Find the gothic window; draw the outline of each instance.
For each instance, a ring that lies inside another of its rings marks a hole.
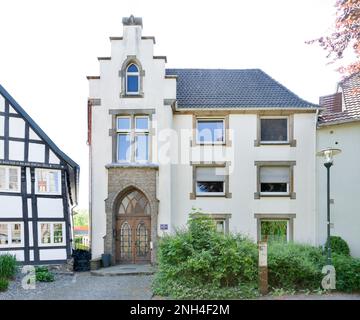
[[[131,228],[128,222],[125,221],[122,225],[120,231],[120,237],[121,249],[120,247],[121,257],[123,259],[131,259],[132,255],[131,240]]]
[[[123,199],[120,205],[119,210],[119,214],[130,215],[141,215],[145,214],[146,215],[150,214],[150,206],[148,201],[144,194],[136,190],[135,190],[126,195]]]
[[[130,95],[133,94],[139,94],[139,89],[140,85],[139,82],[140,78],[139,69],[137,65],[133,63],[129,65],[126,70],[126,93]]]

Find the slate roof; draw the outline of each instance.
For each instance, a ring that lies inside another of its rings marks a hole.
[[[327,125],[337,123],[343,123],[356,121],[360,121],[360,72],[345,79],[339,83],[338,87],[338,91],[342,93],[344,106],[342,106],[343,111],[334,112],[331,108],[327,108],[320,113],[318,121],[320,126],[323,125]]]
[[[296,95],[284,86],[259,69],[166,69],[166,75],[177,75],[177,106],[179,109],[184,108],[316,108],[320,106],[306,101]]]
[[[24,119],[30,126],[33,131],[42,139],[59,158],[66,162],[68,166],[70,183],[71,189],[71,198],[73,203],[77,204],[79,184],[79,177],[80,169],[79,165],[63,152],[59,148],[46,134],[36,123],[28,114],[16,101],[6,90],[0,83],[0,93],[9,103]]]

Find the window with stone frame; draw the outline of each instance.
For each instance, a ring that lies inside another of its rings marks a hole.
[[[261,141],[262,144],[271,143],[288,143],[289,139],[289,121],[288,117],[261,117],[260,121]]]
[[[216,166],[207,167],[196,167],[196,195],[210,196],[215,195],[225,195],[225,175],[226,177],[225,167],[214,167]]]
[[[139,162],[145,162],[149,161],[150,155],[150,123],[148,115],[127,115],[122,116],[118,116],[117,119],[116,129],[117,133],[117,162],[130,162],[134,161]]]

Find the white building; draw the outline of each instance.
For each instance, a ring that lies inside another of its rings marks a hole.
[[[0,254],[8,253],[16,255],[17,260],[25,264],[39,264],[64,263],[71,255],[72,228],[71,221],[71,207],[77,203],[79,166],[61,151],[0,84]]]
[[[320,113],[317,134],[317,139],[318,151],[328,147],[340,149],[343,151],[334,158],[334,164],[331,168],[331,221],[332,223],[331,234],[342,237],[349,244],[352,256],[360,257],[360,204],[358,200],[360,197],[360,169],[359,165],[360,153],[360,74],[359,73],[350,77],[339,83],[337,93],[320,98],[320,103],[324,110]],[[318,159],[317,173],[318,223],[318,243],[325,243],[327,235],[327,229],[326,174],[326,170],[323,165],[323,159]]]
[[[166,69],[166,57],[153,55],[155,37],[142,36],[142,19],[132,17],[123,19],[123,37],[111,37],[111,56],[98,58],[100,65],[100,76],[88,76],[90,89],[88,111],[89,119],[91,243],[93,259],[100,258],[103,253],[111,254],[113,263],[136,263],[154,261],[158,237],[185,225],[193,206],[216,218],[219,231],[234,231],[249,235],[255,240],[268,236],[275,237],[279,228],[283,236],[290,240],[315,244],[317,228],[315,191],[317,106],[301,99],[259,69],[235,70],[209,69]]]

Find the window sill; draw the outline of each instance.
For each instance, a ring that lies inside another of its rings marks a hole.
[[[190,193],[190,198],[191,200],[195,200],[197,198],[224,198],[228,199],[232,198],[232,194],[231,193],[219,194],[215,195],[199,194]]]
[[[254,145],[255,147],[266,146],[285,146],[296,147],[297,143],[296,140],[294,140],[286,142],[264,142],[257,140],[254,141]]]
[[[106,165],[105,168],[109,169],[112,168],[153,168],[157,169],[159,168],[159,164],[158,163],[148,162],[142,162],[144,163],[138,162],[118,162],[116,163],[111,163]]]
[[[121,95],[120,93],[120,98],[143,98],[144,96],[144,94],[143,93],[135,94],[126,94],[122,93]]]
[[[231,141],[218,143],[203,143],[195,142],[192,140],[191,139],[190,146],[193,147],[198,147],[196,146],[205,147],[209,146],[212,147],[218,146],[223,147],[231,147],[232,145]]]
[[[292,199],[290,200],[296,199],[296,193],[294,192],[289,193],[291,194],[273,194],[275,195],[269,194],[262,194],[258,192],[255,192],[254,195],[254,199],[269,198],[287,198]]]

